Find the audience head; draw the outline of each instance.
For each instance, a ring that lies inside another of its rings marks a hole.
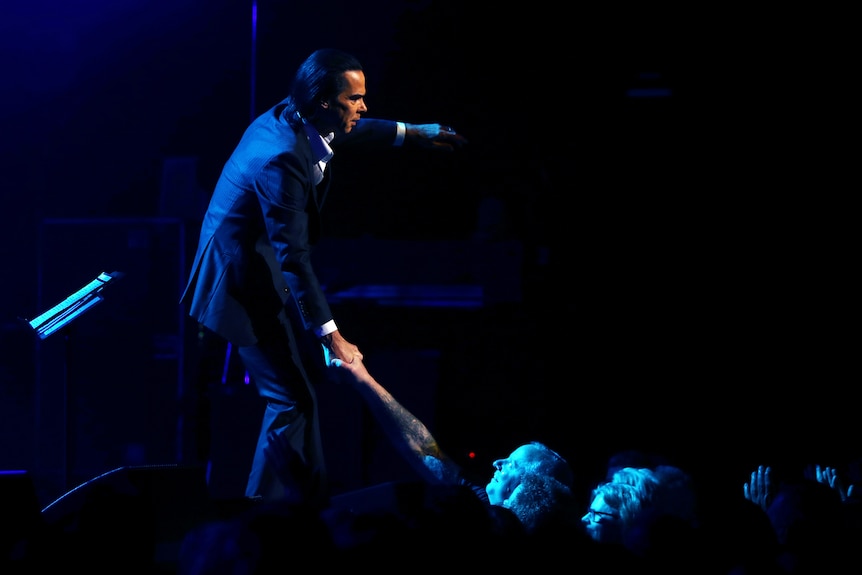
[[[778,540],[767,516],[758,504],[741,497],[726,497],[709,517],[701,525],[704,543],[703,558],[720,573],[730,575],[769,575],[781,573],[778,568]]]
[[[666,458],[658,454],[638,449],[625,449],[613,453],[608,457],[607,461],[605,481],[611,481],[614,473],[624,468],[645,468],[654,469],[661,465],[669,463]]]
[[[611,476],[610,483],[623,483],[636,487],[640,493],[640,499],[643,501],[651,501],[654,497],[659,488],[659,477],[652,469],[643,467],[626,467],[616,470]]]
[[[622,467],[610,474],[610,480],[599,484],[592,492],[589,511],[580,519],[586,531],[595,541],[623,543],[627,532],[636,526],[643,528],[643,522],[647,511],[651,512],[650,517],[663,514],[665,510],[658,505],[671,498],[661,491],[669,490],[670,483],[662,485],[659,474],[648,468]]]
[[[571,488],[574,480],[574,474],[567,461],[554,451],[543,444],[538,442],[531,442],[517,447],[507,458],[495,460],[493,464],[496,471],[487,484],[485,489],[491,504],[506,506],[506,502],[510,497],[526,475],[542,475],[555,479],[560,483]]]
[[[642,507],[641,493],[636,486],[628,483],[610,481],[602,483],[593,489],[590,504],[587,512],[581,519],[586,532],[595,542],[622,544],[625,527],[633,522]]]
[[[534,441],[517,447],[507,458],[494,461],[495,472],[485,489],[490,503],[510,509],[524,525],[527,532],[531,532],[554,525],[564,525],[572,522],[574,506],[574,496],[572,492],[574,477],[573,469],[562,456],[542,443]]]
[[[783,565],[794,572],[806,572],[811,569],[817,568],[832,572],[840,566],[845,553],[854,551],[848,546],[846,517],[840,495],[828,485],[807,479],[783,483],[766,512],[776,534],[780,546]]]
[[[691,475],[680,467],[667,464],[655,466],[654,471],[659,486],[655,495],[655,504],[662,512],[694,524],[698,521],[699,508],[697,490]]]

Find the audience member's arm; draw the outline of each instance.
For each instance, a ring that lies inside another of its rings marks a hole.
[[[405,408],[378,382],[369,373],[362,360],[356,358],[351,364],[340,360],[327,358],[329,365],[340,374],[340,380],[344,380],[357,390],[381,428],[403,458],[416,470],[423,479],[433,483],[456,484],[462,468],[443,452],[427,427]]]

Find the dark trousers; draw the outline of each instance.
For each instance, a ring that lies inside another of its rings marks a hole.
[[[326,498],[327,480],[322,447],[316,395],[307,370],[303,367],[302,356],[312,352],[311,341],[304,341],[297,345],[296,337],[286,315],[282,314],[279,325],[267,331],[256,345],[237,348],[239,355],[257,392],[267,402],[258,440],[245,492],[246,496],[277,500],[302,500]]]

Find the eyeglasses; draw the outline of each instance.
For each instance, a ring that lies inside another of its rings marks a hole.
[[[620,516],[615,513],[598,511],[591,509],[589,509],[586,514],[586,516],[590,521],[595,523],[599,523],[606,520],[616,519]]]

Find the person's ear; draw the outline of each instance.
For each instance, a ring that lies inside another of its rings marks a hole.
[[[329,109],[329,105],[328,101],[321,101],[320,106],[325,109]]]

